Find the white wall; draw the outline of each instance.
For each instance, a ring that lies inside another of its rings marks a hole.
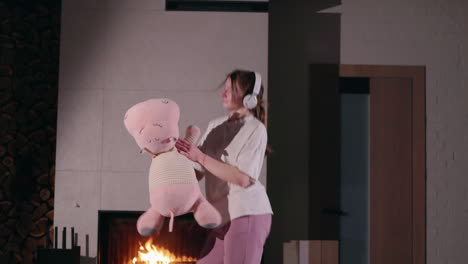
[[[148,209],[147,173],[150,158],[138,154],[138,147],[123,126],[123,113],[135,103],[152,97],[168,97],[175,100],[181,108],[181,133],[191,123],[198,125],[204,131],[210,119],[225,114],[220,102],[218,86],[226,74],[235,68],[253,69],[262,73],[265,83],[267,79],[268,14],[264,13],[173,12],[164,12],[164,1],[136,0],[79,1],[63,0],[62,13],[57,146],[55,198],[55,226],[73,226],[80,235],[79,244],[84,245],[85,233],[90,235],[90,255],[95,257],[97,250],[97,210],[144,210]],[[265,165],[261,178],[265,182]]]
[[[468,17],[465,13],[468,9],[468,2],[460,0],[449,1],[439,0],[398,0],[394,1],[374,0],[343,0],[342,6],[330,10],[342,13],[341,42],[341,63],[346,64],[420,65],[426,65],[427,149],[427,263],[432,264],[451,263],[449,264],[465,263],[468,258],[466,247],[468,242],[468,108],[466,103],[468,99],[468,89],[466,79],[468,75]]]

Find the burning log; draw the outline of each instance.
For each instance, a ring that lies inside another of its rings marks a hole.
[[[187,256],[176,256],[168,250],[162,247],[155,246],[152,242],[152,238],[150,238],[145,244],[144,246],[141,245],[138,252],[138,257],[134,257],[131,264],[164,264],[187,263],[194,263],[198,260],[196,258]]]

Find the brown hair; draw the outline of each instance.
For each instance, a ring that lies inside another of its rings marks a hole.
[[[244,98],[248,94],[254,93],[253,92],[255,81],[255,73],[251,71],[242,70],[236,69],[227,75],[226,79],[230,78],[232,83],[233,93],[237,98]],[[260,90],[257,96],[257,105],[254,109],[250,109],[250,112],[258,119],[267,127],[267,114],[265,106],[265,102],[263,98],[264,90],[263,84],[261,84]],[[271,147],[267,144],[266,151],[266,156],[272,153]]]

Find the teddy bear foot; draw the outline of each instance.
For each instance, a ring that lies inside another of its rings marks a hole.
[[[142,214],[139,218],[137,222],[137,229],[139,234],[143,236],[150,236],[160,231],[161,231],[164,221],[164,217],[160,214],[153,208],[150,208],[149,210]]]
[[[143,229],[139,230],[138,231],[140,235],[145,237],[150,236],[156,233],[157,231],[156,229],[146,228],[141,228]]]
[[[199,225],[205,228],[212,229],[218,227],[221,223],[221,217],[218,211],[208,202],[204,199],[202,198],[194,211],[194,215],[195,219]]]
[[[211,223],[202,225],[200,225],[204,228],[209,229],[213,229],[219,226],[219,223]]]

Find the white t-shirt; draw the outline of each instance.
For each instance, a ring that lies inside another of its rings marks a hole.
[[[228,116],[226,116],[210,121],[207,130],[200,140],[199,147],[206,154],[215,159],[219,160],[236,167],[244,173],[251,177],[252,184],[245,188],[222,180],[212,174],[207,170],[204,171],[206,188],[205,188],[207,200],[213,204],[221,214],[223,219],[223,223],[236,218],[247,215],[273,214],[272,209],[265,188],[258,179],[263,164],[267,142],[267,133],[264,124],[252,115],[250,115],[239,120],[227,122]]]

